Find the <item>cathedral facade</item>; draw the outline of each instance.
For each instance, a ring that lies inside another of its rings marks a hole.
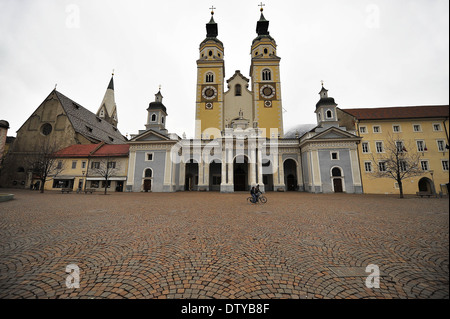
[[[350,127],[340,127],[338,118],[337,105],[324,87],[319,93],[320,98],[316,106],[317,124],[312,130],[284,137],[280,73],[280,59],[277,55],[276,41],[268,32],[269,24],[261,11],[261,15],[256,27],[257,36],[251,43],[251,62],[249,79],[237,71],[227,80],[225,88],[224,45],[218,38],[218,27],[212,15],[206,26],[206,37],[200,44],[197,65],[197,77],[195,115],[195,139],[186,139],[170,133],[165,128],[168,114],[160,91],[155,96],[155,101],[149,104],[146,128],[131,136],[128,173],[126,190],[136,192],[146,191],[167,192],[195,190],[228,192],[247,191],[253,186],[259,185],[262,191],[291,191],[363,193],[359,167],[357,146],[361,140]]]

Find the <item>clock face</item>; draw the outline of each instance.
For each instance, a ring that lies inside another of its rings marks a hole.
[[[202,95],[204,99],[210,100],[214,99],[217,95],[217,89],[215,87],[211,86],[205,86],[202,91]]]
[[[266,84],[261,87],[260,92],[261,96],[266,99],[272,99],[275,95],[275,89],[272,85],[268,84]]]

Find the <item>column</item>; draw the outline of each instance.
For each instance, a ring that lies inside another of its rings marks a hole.
[[[180,162],[179,179],[179,190],[185,190],[185,175],[186,163],[185,165],[183,158]]]
[[[249,172],[250,184],[251,186],[255,186],[256,184],[256,152],[255,145],[251,144],[251,146],[249,143],[249,149],[250,153],[249,160],[250,161],[249,166]]]
[[[262,164],[262,153],[260,148],[258,148],[257,151],[257,183],[260,185],[260,189],[263,184]]]

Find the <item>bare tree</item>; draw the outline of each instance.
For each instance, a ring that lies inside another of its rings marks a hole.
[[[91,169],[94,174],[103,177],[105,182],[104,191],[105,196],[107,194],[108,182],[113,175],[119,170],[120,170],[120,165],[113,159],[115,158],[108,157],[104,157],[94,161],[91,163],[97,163],[93,165]]]
[[[64,169],[64,161],[59,160],[55,154],[60,148],[54,140],[47,139],[38,144],[37,150],[33,152],[26,153],[24,157],[24,161],[28,167],[30,167],[33,175],[40,181],[40,192],[43,193],[44,191],[44,186],[46,181],[53,179],[59,175]]]
[[[374,167],[374,172],[373,177],[378,178],[387,178],[394,179],[398,184],[400,194],[400,198],[404,198],[403,191],[403,180],[412,177],[422,175],[423,173],[420,162],[420,153],[413,151],[416,149],[408,142],[406,146],[405,143],[401,138],[400,133],[393,136],[389,134],[388,139],[385,140],[385,145],[381,145],[383,148],[382,152],[377,152],[375,157],[373,151],[371,157]]]

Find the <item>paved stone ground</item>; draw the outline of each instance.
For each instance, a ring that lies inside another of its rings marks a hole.
[[[448,199],[408,198],[401,200],[393,196],[370,195],[286,193],[268,193],[267,205],[253,205],[246,202],[247,193],[224,194],[216,193],[120,193],[108,195],[63,194],[48,192],[44,194],[27,190],[13,190],[16,200],[0,203],[0,298],[449,298],[449,216]],[[369,264],[376,264],[381,271],[380,288],[367,288],[365,284],[368,274],[364,271]],[[66,288],[67,264],[76,264],[80,269],[80,289]]]

